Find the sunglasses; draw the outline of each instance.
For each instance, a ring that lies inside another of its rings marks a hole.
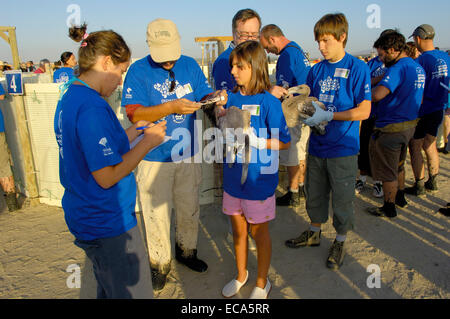
[[[169,76],[169,80],[171,80],[171,82],[169,92],[172,92],[175,88],[176,85],[175,76],[174,72],[172,70],[168,70]]]

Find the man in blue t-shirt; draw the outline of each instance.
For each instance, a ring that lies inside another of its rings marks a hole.
[[[299,237],[285,241],[287,246],[292,248],[320,245],[321,225],[325,223],[328,219],[330,200],[330,192],[333,211],[333,223],[337,236],[330,249],[326,264],[328,268],[337,269],[342,265],[344,257],[344,242],[348,231],[353,229],[354,219],[354,210],[353,203],[355,195],[354,186],[357,170],[357,155],[359,151],[359,121],[369,118],[371,106],[371,96],[370,73],[369,69],[365,63],[345,52],[348,32],[348,23],[346,17],[341,13],[324,15],[316,24],[314,28],[314,34],[324,60],[313,66],[308,75],[306,83],[311,89],[311,96],[315,97],[327,107],[327,112],[316,105],[314,115],[305,121],[306,125],[313,126],[323,122],[328,122],[325,135],[311,134],[309,144],[307,160],[307,170],[305,187],[306,193],[306,209],[311,222],[310,228],[302,233]]]
[[[227,50],[221,53],[213,64],[212,74],[214,81],[215,89],[231,91],[235,87],[236,83],[231,74],[231,70],[229,61],[229,57],[233,49],[239,44],[248,40],[259,40],[259,33],[261,25],[261,19],[257,12],[251,9],[242,9],[237,12],[233,18],[232,23],[232,28],[233,40],[230,44]]]
[[[368,119],[361,121],[360,134],[360,152],[358,156],[358,163],[359,175],[355,184],[355,190],[358,194],[362,192],[365,187],[367,176],[372,176],[370,165],[369,146],[370,137],[373,132],[375,122],[374,109],[376,104],[372,103],[371,115]],[[386,70],[385,64],[381,61],[378,55],[366,63],[370,70],[371,80],[371,86],[374,87],[380,82],[383,77]],[[383,197],[382,181],[373,180],[373,196],[378,197]],[[385,29],[380,35],[380,37],[396,30],[390,29]]]
[[[375,123],[375,129],[370,140],[369,149],[373,178],[383,181],[384,203],[383,207],[372,207],[366,210],[371,214],[377,216],[384,216],[392,218],[397,216],[396,205],[404,208],[407,204],[404,195],[405,173],[404,166],[408,145],[413,136],[417,124],[420,105],[422,101],[425,83],[425,73],[422,67],[406,55],[406,42],[404,36],[397,32],[393,32],[381,36],[374,45],[378,52],[380,58],[387,67],[384,77],[372,91],[372,102],[378,102],[374,105]]]
[[[298,44],[286,38],[280,28],[272,23],[262,28],[260,41],[262,45],[268,53],[279,55],[276,67],[276,85],[272,86],[270,92],[279,99],[285,97],[288,93],[287,89],[291,87],[297,86],[305,83],[308,73],[311,68],[309,61],[302,49]],[[287,193],[276,200],[277,205],[282,206],[291,206],[296,207],[300,205],[300,198],[305,197],[304,192],[304,182],[306,170],[306,150],[310,132],[310,127],[303,123],[300,127],[290,128],[289,130],[291,137],[291,145],[288,150],[284,150],[280,151],[280,165],[286,166],[288,174],[289,184]]]
[[[420,120],[415,131],[413,139],[410,144],[411,163],[415,179],[415,185],[404,189],[406,193],[418,196],[424,194],[425,190],[434,191],[438,190],[437,183],[437,176],[439,172],[439,157],[436,144],[436,139],[439,127],[442,121],[445,106],[448,101],[448,89],[444,88],[449,86],[450,75],[449,77],[450,58],[445,52],[435,49],[433,42],[435,34],[434,28],[430,25],[424,24],[416,28],[411,36],[421,54],[416,60],[425,70],[426,76],[425,89],[422,104],[419,113]],[[428,180],[424,182],[425,176],[424,161],[422,155],[422,148],[425,152],[428,166]]]
[[[17,197],[13,175],[11,169],[10,152],[7,143],[5,133],[3,114],[0,108],[0,185],[3,190],[4,194],[5,201],[10,212],[17,210],[19,208],[17,200]],[[3,87],[0,83],[0,101],[5,99],[5,92]]]
[[[207,268],[206,263],[197,258],[197,244],[199,209],[199,187],[201,180],[201,163],[193,158],[195,154],[200,154],[196,129],[196,112],[201,106],[198,102],[213,92],[197,62],[192,58],[181,55],[180,38],[176,25],[171,20],[157,19],[149,23],[147,31],[147,42],[151,54],[132,64],[126,76],[123,87],[122,106],[126,107],[126,111],[130,121],[134,123],[141,119],[153,122],[163,120],[167,122],[166,136],[168,140],[149,152],[137,167],[136,176],[140,201],[143,213],[152,274],[153,289],[159,290],[163,288],[170,270],[171,258],[170,223],[172,207],[175,209],[176,219],[175,251],[177,260],[195,271],[204,272]],[[219,104],[224,105],[227,100],[225,91],[213,93],[216,96],[221,95],[225,98]]]

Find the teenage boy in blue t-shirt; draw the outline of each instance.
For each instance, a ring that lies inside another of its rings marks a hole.
[[[258,13],[251,9],[242,9],[237,12],[233,18],[232,23],[232,28],[233,40],[230,44],[227,50],[220,54],[213,65],[212,73],[216,90],[225,90],[229,91],[233,90],[236,85],[235,81],[231,74],[231,69],[229,63],[230,54],[237,45],[248,40],[259,40],[259,33],[261,25],[261,19]]]
[[[393,32],[380,37],[374,44],[381,59],[387,67],[387,71],[379,84],[372,90],[372,99],[376,103],[374,107],[375,119],[375,130],[370,140],[369,151],[373,176],[383,182],[384,198],[384,205],[380,207],[373,207],[366,210],[371,214],[376,216],[397,217],[396,206],[405,207],[407,203],[404,197],[405,172],[404,167],[408,145],[414,133],[418,120],[419,109],[423,96],[425,81],[425,73],[422,67],[406,55],[406,42],[404,36],[397,32]]]
[[[426,74],[425,90],[421,107],[419,113],[420,119],[415,131],[413,139],[410,144],[411,163],[415,179],[415,184],[411,187],[405,189],[406,193],[418,196],[424,194],[425,190],[434,191],[438,190],[437,183],[437,176],[439,172],[439,157],[436,144],[436,139],[439,127],[442,121],[445,106],[448,101],[448,90],[443,87],[441,83],[448,87],[450,78],[449,74],[450,60],[449,56],[444,52],[435,49],[433,42],[435,32],[432,26],[427,24],[423,24],[416,28],[411,36],[421,54],[416,60],[424,69]],[[428,166],[428,180],[424,183],[425,175],[424,161],[422,155],[422,148],[425,152]]]
[[[260,41],[262,45],[268,53],[279,55],[276,67],[276,85],[272,86],[270,92],[279,99],[288,94],[288,88],[304,84],[309,71],[311,68],[309,61],[300,46],[296,43],[286,38],[281,29],[276,25],[270,24],[262,27]],[[291,142],[289,149],[280,151],[280,165],[286,166],[289,180],[288,192],[282,196],[276,199],[276,204],[280,206],[291,206],[296,207],[300,205],[300,198],[305,197],[304,192],[304,182],[306,170],[306,150],[310,132],[310,127],[303,123],[300,127],[290,128]]]
[[[345,52],[348,32],[348,25],[346,17],[341,13],[326,15],[319,20],[314,27],[315,38],[319,45],[319,49],[325,60],[315,65],[308,74],[306,83],[311,89],[311,95],[317,98],[328,108],[327,112],[316,106],[315,114],[304,122],[312,127],[324,121],[329,122],[326,128],[326,134],[322,136],[311,134],[310,139],[307,159],[306,188],[306,209],[311,221],[310,229],[305,231],[298,237],[286,241],[287,246],[292,248],[320,245],[321,225],[327,221],[330,197],[331,192],[333,213],[333,225],[337,233],[336,239],[330,249],[326,264],[329,269],[337,269],[342,265],[344,257],[344,242],[348,231],[353,229],[354,215],[353,201],[355,196],[354,187],[357,171],[357,155],[359,151],[359,121],[363,120],[368,118],[371,110],[371,96],[370,73],[369,69],[365,63]]]
[[[126,106],[126,112],[132,123],[145,119],[151,122],[166,120],[167,124],[166,136],[168,140],[147,154],[137,167],[136,176],[140,201],[143,213],[154,289],[161,290],[165,285],[171,262],[171,253],[170,224],[172,207],[175,209],[177,223],[175,245],[176,259],[194,271],[205,272],[208,264],[197,258],[197,242],[199,211],[199,188],[201,181],[201,164],[192,159],[199,149],[195,127],[196,112],[200,107],[199,101],[213,92],[198,64],[192,58],[181,55],[180,38],[176,25],[171,20],[157,19],[149,23],[147,31],[147,41],[150,51],[150,55],[134,63],[128,71],[123,87],[122,106]],[[227,101],[225,92],[215,92],[216,97],[219,93],[224,97],[223,102],[217,103],[224,105]]]

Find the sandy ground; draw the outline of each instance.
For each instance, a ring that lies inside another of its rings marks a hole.
[[[373,197],[371,188],[367,188],[355,201],[356,222],[354,231],[349,233],[346,246],[347,252],[343,265],[337,272],[326,269],[325,262],[329,247],[335,235],[330,219],[323,227],[321,247],[293,249],[284,246],[285,240],[299,235],[308,225],[309,220],[303,202],[300,208],[277,208],[277,217],[270,225],[273,249],[269,278],[273,286],[270,298],[284,299],[295,298],[386,298],[390,299],[407,298],[450,298],[450,238],[449,233],[450,219],[438,213],[438,209],[449,202],[450,156],[441,154],[441,172],[438,179],[440,190],[420,198],[408,196],[409,205],[404,209],[398,209],[399,216],[392,220],[373,217],[364,212],[365,208],[375,204],[381,204],[382,200]],[[21,210],[10,214],[1,198],[0,210],[0,298],[96,298],[96,285],[90,265],[83,251],[73,244],[73,237],[66,228],[62,209],[41,204],[33,207],[25,204]],[[235,274],[233,248],[227,240],[228,222],[217,204],[201,206],[198,255],[209,264],[208,272],[201,274],[195,273],[173,260],[168,283],[162,291],[156,294],[156,298],[222,298],[221,289]],[[252,290],[256,277],[256,251],[249,251],[249,282],[234,299],[247,298]],[[375,282],[367,268],[373,264],[379,266],[381,278],[381,288],[369,287],[366,281]],[[69,288],[73,273],[66,270],[75,266],[81,270],[81,287]],[[407,174],[407,184],[412,185],[412,174],[408,165]]]

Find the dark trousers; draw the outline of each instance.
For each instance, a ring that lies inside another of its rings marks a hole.
[[[76,239],[74,243],[85,251],[92,263],[95,276],[97,283],[97,298],[102,299],[106,298],[111,299],[148,299],[153,298],[153,292],[149,261],[138,225],[117,237],[99,239],[87,241]]]
[[[360,135],[360,152],[358,156],[358,169],[366,173],[367,175],[372,176],[370,162],[369,150],[369,146],[370,138],[374,130],[375,124],[375,117],[371,117],[361,122]]]

